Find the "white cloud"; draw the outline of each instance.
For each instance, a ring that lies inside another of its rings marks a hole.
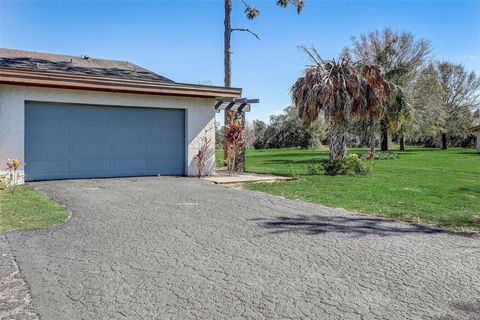
[[[466,54],[468,55],[464,55],[463,58],[473,60],[475,60],[479,57],[476,55],[472,55]]]

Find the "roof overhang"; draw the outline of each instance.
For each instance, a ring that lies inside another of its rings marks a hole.
[[[234,88],[189,84],[172,82],[150,81],[94,76],[42,70],[34,70],[15,68],[0,68],[0,84],[5,84],[23,86],[43,87],[65,89],[97,91],[140,94],[176,96],[181,96],[218,99],[219,98],[240,98],[242,91],[240,88]]]

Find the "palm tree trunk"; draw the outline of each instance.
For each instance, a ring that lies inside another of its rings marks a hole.
[[[328,133],[329,143],[330,159],[334,160],[335,159],[345,158],[347,150],[347,132],[348,128],[346,123],[341,123],[337,122],[331,117],[329,117],[328,122]]]
[[[388,151],[388,121],[385,116],[381,121],[380,123],[381,125],[381,151]]]
[[[231,25],[232,0],[225,0],[224,3],[225,8],[224,31],[224,83],[225,87],[231,87],[231,32],[232,34]],[[245,124],[245,115],[243,112],[225,111],[224,120],[224,125],[239,123]],[[235,156],[235,165],[234,167],[236,171],[245,171],[245,144],[239,147]],[[226,138],[224,141],[224,150],[229,150],[230,147]],[[228,152],[224,151],[224,160],[227,160]]]
[[[405,151],[405,139],[403,133],[401,133],[400,136],[400,142],[399,140],[400,147],[400,151]]]
[[[375,130],[375,121],[373,117],[371,115],[370,124],[369,132],[370,144],[370,151],[375,152],[376,143]]]
[[[446,133],[442,133],[442,145],[441,149],[446,150],[447,148],[447,135]]]
[[[231,87],[231,18],[232,4],[232,0],[225,0],[224,3],[225,10],[224,27],[224,83],[225,87]],[[230,111],[225,111],[224,116],[224,125],[226,126],[229,124],[233,123],[232,119],[232,115]],[[227,139],[224,139],[224,160],[228,159],[230,147],[228,143]]]

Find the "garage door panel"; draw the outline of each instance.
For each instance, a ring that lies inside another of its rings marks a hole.
[[[37,173],[42,174],[42,176],[48,176],[48,174],[65,174],[70,171],[69,162],[68,160],[53,160],[50,159],[46,160],[39,160],[29,161],[24,168],[28,168],[28,170],[33,171]]]
[[[93,106],[73,106],[71,109],[71,118],[80,122],[108,122],[110,117],[110,111],[109,107]]]
[[[96,123],[85,123],[83,124],[75,121],[72,125],[71,134],[71,138],[76,138],[80,139],[85,138],[91,138],[96,139],[100,138],[107,139],[109,135],[109,123],[104,122]]]
[[[119,126],[123,125],[140,124],[145,124],[148,120],[150,115],[148,111],[143,108],[117,108],[114,114],[110,115],[114,124]]]
[[[110,143],[100,142],[76,142],[71,144],[72,148],[71,150],[72,156],[90,156],[92,155],[97,156],[101,155],[108,156],[110,153]]]
[[[173,157],[169,158],[165,157],[165,158],[150,159],[150,166],[151,168],[170,167],[175,168],[179,167],[178,162],[178,160],[182,160],[179,158]]]
[[[179,131],[178,127],[158,127],[156,128],[151,128],[150,132],[150,136],[153,141],[163,140],[168,139],[174,139],[175,142],[179,136],[184,134],[183,133]]]
[[[135,139],[146,139],[148,131],[147,128],[144,122],[143,126],[142,124],[138,125],[130,125],[132,124],[126,125],[116,126],[114,127],[112,137],[115,138],[126,138],[130,140]]]
[[[144,172],[148,168],[147,163],[149,162],[145,159],[122,159],[120,160],[113,160],[113,166],[114,170],[119,172],[126,173],[137,173]]]
[[[68,120],[70,116],[70,110],[62,108],[56,104],[43,103],[35,102],[28,102],[29,105],[37,107],[28,109],[28,118],[34,120]]]
[[[153,124],[157,123],[158,124],[171,124],[172,122],[177,123],[184,120],[184,115],[181,113],[177,112],[177,110],[164,110],[166,111],[162,114],[153,114],[149,116],[150,121]]]
[[[110,160],[74,160],[76,161],[72,161],[72,172],[75,173],[94,173],[99,174],[107,172],[110,172]]]
[[[62,159],[68,159],[70,152],[70,146],[68,142],[58,142],[52,141],[48,144],[44,144],[40,142],[39,143],[35,143],[36,140],[40,141],[42,140],[38,139],[34,139],[30,142],[29,153],[31,158],[40,160],[43,159],[47,160],[48,159],[54,157]]]
[[[170,142],[167,142],[163,143],[155,143],[151,144],[149,150],[150,154],[154,156],[163,155],[177,155],[183,152],[183,146],[181,145]]]
[[[148,144],[144,142],[143,143],[131,142],[123,142],[121,143],[113,143],[113,153],[116,155],[129,155],[137,157],[142,156],[147,156],[148,152]]]
[[[76,105],[68,104],[27,102],[25,113],[26,119],[25,146],[26,176],[27,180],[75,178],[110,177],[144,175],[183,175],[185,166],[185,114],[183,110],[173,109],[136,108]]]
[[[69,129],[68,124],[61,123],[57,120],[43,120],[39,121],[37,120],[29,123],[26,125],[28,126],[27,130],[33,131],[35,134],[33,137],[45,138],[61,140],[68,138],[69,133]]]

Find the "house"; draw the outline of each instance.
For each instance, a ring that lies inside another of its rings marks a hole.
[[[476,133],[476,143],[477,153],[480,154],[480,125],[478,125],[473,127],[472,126],[471,130],[475,135]]]
[[[37,180],[158,175],[197,175],[196,156],[200,138],[205,134],[209,135],[214,146],[214,130],[205,130],[213,127],[215,112],[229,105],[232,110],[239,107],[241,89],[181,83],[175,82],[130,62],[100,59],[85,56],[81,57],[6,49],[0,49],[0,162],[5,163],[9,157],[20,159],[25,163],[25,181]],[[213,173],[215,166],[213,149],[206,168],[206,173]]]

